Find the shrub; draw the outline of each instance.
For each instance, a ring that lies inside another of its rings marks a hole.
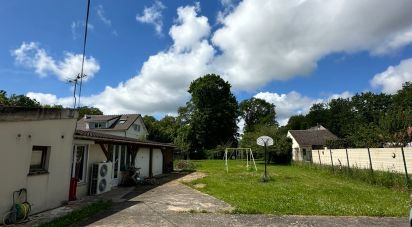
[[[190,161],[191,160],[178,160],[176,161],[175,162],[175,169],[177,170],[190,171],[194,171],[196,168],[197,167],[195,163]]]

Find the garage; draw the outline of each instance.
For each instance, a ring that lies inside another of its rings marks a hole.
[[[153,157],[152,161],[153,171],[153,176],[159,175],[163,173],[163,157],[162,153],[160,149],[153,149]]]
[[[140,176],[143,177],[149,177],[149,170],[150,156],[150,152],[149,148],[139,148],[139,149],[136,156],[135,162],[135,166],[138,168],[140,168]]]

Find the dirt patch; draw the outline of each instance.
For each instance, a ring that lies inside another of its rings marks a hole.
[[[201,189],[205,187],[206,185],[207,184],[199,183],[192,186],[197,189]]]
[[[198,172],[194,172],[190,174],[185,176],[178,180],[181,182],[182,182],[186,183],[189,182],[202,178],[206,177],[207,175],[206,173]]]

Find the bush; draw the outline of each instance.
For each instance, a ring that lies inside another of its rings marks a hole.
[[[195,163],[190,161],[191,160],[177,160],[176,162],[175,160],[175,165],[174,169],[178,170],[187,171],[194,171],[196,168],[197,167]]]

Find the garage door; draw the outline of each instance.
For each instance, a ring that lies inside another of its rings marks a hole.
[[[140,148],[136,156],[135,162],[135,166],[138,168],[140,168],[140,176],[143,177],[148,177],[149,175],[149,168],[150,152],[148,148]]]
[[[160,149],[153,149],[153,174],[154,176],[162,174],[163,166],[163,157],[162,153]]]

